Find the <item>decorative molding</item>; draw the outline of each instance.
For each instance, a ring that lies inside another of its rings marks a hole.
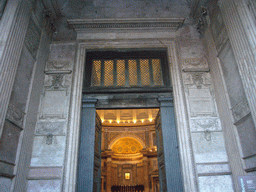
[[[76,19],[68,20],[68,23],[76,30],[84,30],[89,29],[89,30],[93,29],[97,30],[104,29],[147,29],[152,28],[167,29],[165,28],[172,29],[176,29],[182,26],[185,19],[183,18],[172,18],[174,19],[166,18],[157,18],[159,19],[151,18],[144,18],[140,19]]]
[[[198,88],[202,88],[204,86],[209,87],[211,84],[211,77],[209,73],[205,72],[192,72],[188,73],[184,73],[182,74],[183,78],[184,85],[186,85],[188,89],[188,87],[196,86]]]
[[[219,118],[191,118],[191,132],[199,132],[207,130],[210,131],[222,131],[222,129]]]
[[[181,59],[182,66],[182,70],[185,72],[209,72],[209,68],[208,63],[206,59],[207,58],[201,57],[203,58],[191,58]]]
[[[23,124],[25,113],[23,112],[18,108],[11,103],[9,103],[8,110],[7,109],[6,119],[7,119],[13,123],[21,128],[23,128]]]
[[[58,122],[52,122],[46,121],[48,122],[39,121],[41,122],[37,122],[35,134],[38,135],[46,135],[50,133],[54,135],[65,135],[66,131],[66,121]]]
[[[249,104],[248,103],[246,98],[245,98],[242,100],[236,105],[231,109],[234,119],[234,122],[235,124],[244,117],[248,115],[250,112]]]

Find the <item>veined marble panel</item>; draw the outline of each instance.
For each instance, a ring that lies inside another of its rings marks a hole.
[[[190,128],[191,132],[199,132],[208,130],[209,131],[221,131],[222,129],[221,125],[220,120],[219,118],[211,117],[201,117],[199,118],[191,118],[190,120],[191,124]]]
[[[49,134],[58,135],[65,135],[66,133],[66,121],[56,122],[44,121],[41,121],[37,122],[35,134],[38,135],[45,135]]]
[[[61,190],[61,180],[29,180],[28,183],[28,187],[27,191],[30,192],[43,192],[41,191],[48,192],[60,192]]]
[[[40,166],[48,166],[46,167],[53,166],[63,166],[65,150],[66,138],[65,136],[53,136],[52,139],[52,143],[48,142],[47,140],[47,136],[35,136],[34,140],[32,157],[31,160],[31,166],[37,167]]]
[[[197,133],[193,133],[191,134],[192,138],[192,143],[194,152],[195,162],[198,163],[202,163],[221,162],[227,162],[228,160],[227,154],[226,152],[224,140],[222,132],[218,132],[206,131],[205,132]]]
[[[202,192],[233,192],[233,186],[232,179],[230,175],[223,175],[219,176],[201,176],[198,178],[199,184],[199,191]]]

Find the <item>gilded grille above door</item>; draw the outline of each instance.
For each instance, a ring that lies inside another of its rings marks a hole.
[[[106,59],[98,60],[93,60],[92,65],[91,87],[130,87],[134,86],[138,87],[145,86],[163,86],[162,72],[161,63],[161,59],[155,58],[148,58],[146,59],[122,59],[104,60]]]

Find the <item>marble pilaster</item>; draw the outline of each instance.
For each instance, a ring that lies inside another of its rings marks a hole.
[[[0,70],[1,68],[0,75],[0,88],[1,92],[0,103],[0,138],[1,136],[4,122],[11,94],[17,68],[24,40],[26,34],[26,30],[29,22],[30,14],[30,2],[26,1],[17,0],[9,0],[6,6],[4,14],[0,22]]]
[[[236,59],[246,95],[254,122],[256,125],[256,100],[255,96],[256,88],[256,70],[255,66],[256,60],[256,52],[255,48],[256,44],[256,27],[252,16],[249,11],[248,6],[246,6],[246,2],[243,0],[220,0],[219,4],[224,22],[226,26],[232,48]]]

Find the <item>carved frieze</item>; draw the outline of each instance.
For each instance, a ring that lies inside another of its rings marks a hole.
[[[246,98],[245,98],[242,100],[230,110],[232,110],[232,112],[234,119],[234,123],[236,123],[241,119],[250,113],[250,109]]]
[[[191,58],[181,59],[182,66],[182,70],[185,72],[196,72],[196,71],[200,72],[205,71],[209,71],[209,68],[206,58],[202,57],[203,58]]]
[[[190,88],[197,87],[197,88],[208,87],[211,85],[211,78],[209,73],[205,72],[190,72],[188,73],[182,73],[183,81],[187,88],[190,87]]]
[[[66,129],[66,123],[65,121],[59,122],[48,122],[50,121],[45,122],[39,121],[41,122],[37,122],[35,134],[38,135],[46,135],[50,133],[50,134],[57,135],[65,135]]]
[[[211,131],[220,131],[222,130],[219,118],[191,118],[191,132],[201,132],[206,130]]]
[[[66,89],[71,85],[72,75],[73,74],[69,74],[68,70],[67,73],[52,73],[46,72],[45,80],[44,87],[45,85],[46,89],[50,89],[61,90]]]
[[[18,108],[11,103],[9,103],[8,110],[7,109],[6,119],[7,119],[21,128],[23,128],[23,124],[24,118],[25,113],[23,112]]]
[[[71,61],[61,61],[55,60],[51,60],[47,62],[46,67],[46,71],[57,70],[63,71],[64,69],[64,71],[68,70],[72,70],[73,62]]]

